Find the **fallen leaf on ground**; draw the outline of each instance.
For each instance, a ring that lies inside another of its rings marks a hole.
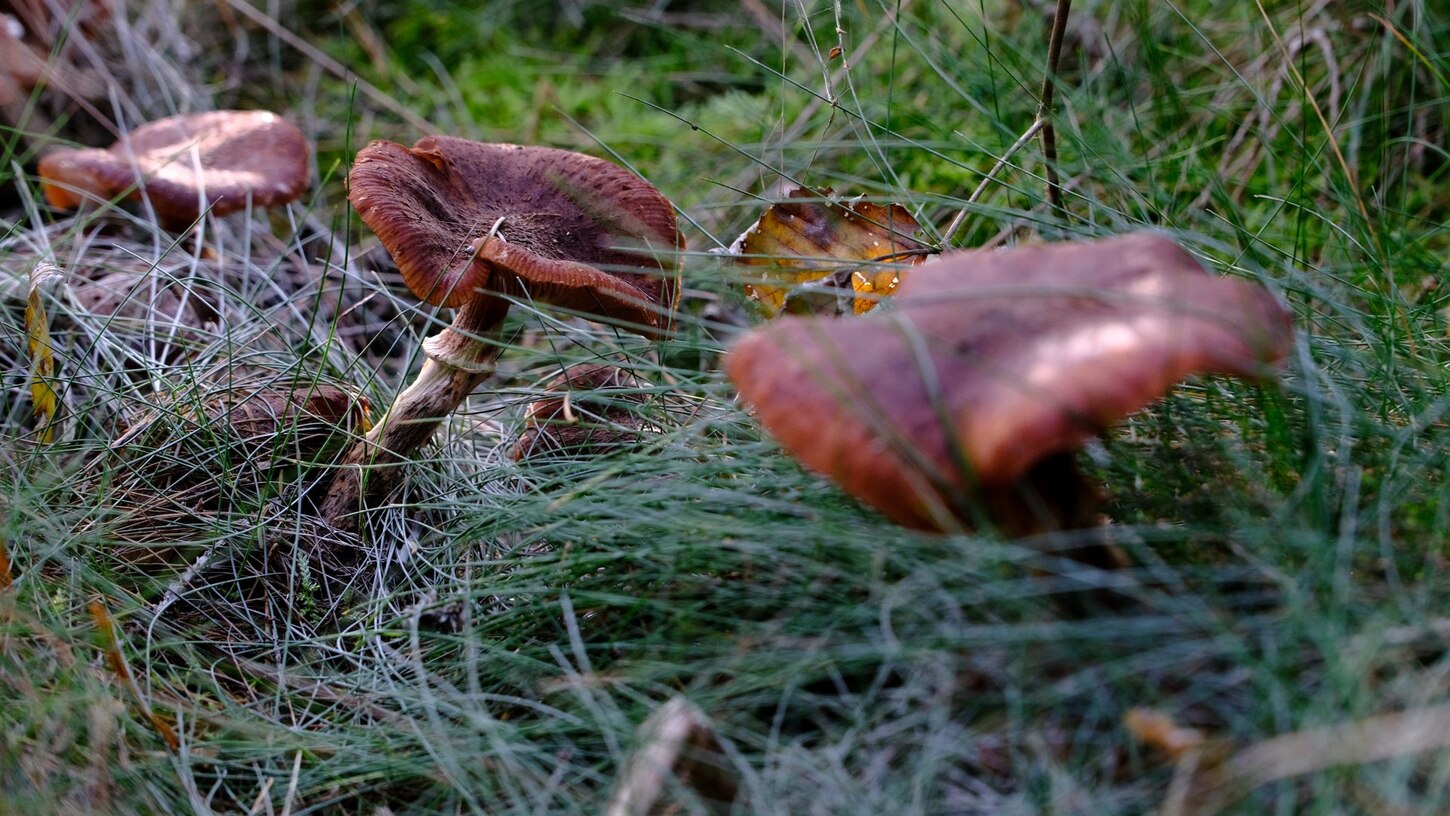
[[[49,319],[44,306],[44,290],[63,277],[63,271],[53,264],[41,262],[32,271],[25,315],[28,354],[30,363],[29,384],[33,415],[37,423],[36,433],[39,443],[48,444],[54,441],[58,425],[59,397],[54,387],[55,367],[54,355],[49,332]]]
[[[801,187],[789,191],[787,200],[774,204],[730,247],[738,265],[759,271],[746,286],[748,296],[760,303],[770,318],[784,311],[816,311],[822,308],[807,300],[793,302],[793,290],[816,282],[829,294],[850,295],[851,311],[858,315],[870,311],[882,297],[891,295],[900,283],[903,267],[919,265],[927,257],[921,227],[901,204],[879,205],[858,198],[846,201],[838,200],[829,188],[820,191]]]

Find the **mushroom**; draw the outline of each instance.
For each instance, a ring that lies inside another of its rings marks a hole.
[[[525,415],[525,428],[508,454],[515,461],[555,454],[604,453],[638,439],[643,425],[639,410],[647,397],[640,391],[644,386],[638,379],[617,366],[605,364],[585,364],[572,367],[548,382],[544,390],[552,395],[531,403]]]
[[[138,347],[154,344],[162,361],[170,362],[179,357],[185,348],[202,344],[208,339],[203,329],[207,317],[215,312],[215,307],[177,281],[157,281],[129,272],[110,272],[99,279],[83,281],[71,288],[71,295],[80,312],[101,319],[97,328],[129,340]]]
[[[107,149],[62,149],[41,157],[38,167],[46,200],[59,209],[74,209],[89,197],[105,201],[123,197],[136,200],[145,195],[163,228],[177,232],[195,223],[206,210],[218,216],[241,210],[249,206],[270,207],[296,200],[307,187],[309,145],[299,129],[275,114],[263,111],[221,111],[174,116],[140,126]]]
[[[919,267],[899,288],[894,308],[852,321],[791,317],[745,335],[728,354],[726,371],[760,421],[792,455],[905,527],[945,531],[976,528],[985,520],[1012,536],[1092,525],[1092,497],[1071,456],[1084,441],[1157,399],[1178,381],[1196,372],[1259,378],[1288,353],[1292,340],[1291,316],[1261,285],[1209,275],[1184,248],[1157,234],[1135,234],[1111,239],[950,253]]]
[[[100,520],[117,541],[154,542],[173,536],[194,536],[207,515],[232,506],[225,498],[244,494],[258,500],[287,485],[309,490],[318,480],[311,475],[317,466],[330,463],[355,434],[369,430],[370,405],[365,397],[346,388],[322,382],[295,382],[273,375],[266,380],[203,385],[167,394],[129,420],[104,454],[94,459],[87,474],[94,484],[105,484],[104,498],[112,510]],[[166,557],[159,551],[152,551],[146,558]]]
[[[431,437],[434,429],[491,373],[500,348],[497,338],[512,296],[618,322],[649,337],[666,332],[678,292],[674,261],[683,245],[671,203],[644,179],[610,162],[565,150],[479,142],[433,135],[409,147],[377,140],[360,151],[349,176],[351,203],[394,258],[409,289],[427,304],[457,309],[452,324],[423,343],[427,359],[414,382],[401,394],[370,435],[347,454],[320,511],[340,528],[352,526],[343,517],[390,491],[399,478],[399,468],[368,467],[367,485],[363,484],[364,466],[400,462]]]

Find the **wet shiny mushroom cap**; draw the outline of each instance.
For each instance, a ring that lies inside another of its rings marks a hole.
[[[952,253],[919,267],[897,292],[895,307],[851,321],[788,317],[744,336],[729,353],[725,370],[763,426],[796,458],[904,526],[946,530],[955,522],[971,526],[971,504],[1025,479],[1036,465],[1065,452],[1162,396],[1171,386],[1195,372],[1260,377],[1288,353],[1292,340],[1290,316],[1276,298],[1258,284],[1210,275],[1184,249],[1161,235],[1141,234],[1103,240]]]
[[[220,216],[247,208],[249,200],[256,207],[277,206],[297,199],[308,186],[310,148],[304,136],[295,126],[275,114],[263,111],[219,111],[170,117],[139,127],[107,149],[57,150],[42,157],[38,167],[47,201],[58,208],[73,209],[89,195],[106,201],[123,195],[138,200],[144,192],[163,226],[178,231],[196,221],[204,210]]]
[[[433,135],[410,147],[378,140],[359,152],[349,177],[351,203],[393,256],[409,288],[426,303],[460,308],[483,289],[628,323],[647,331],[664,329],[678,294],[674,263],[682,244],[672,205],[647,181],[613,163],[565,150],[486,143]]]

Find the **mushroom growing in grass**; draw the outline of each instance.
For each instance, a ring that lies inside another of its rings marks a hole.
[[[608,453],[639,440],[645,424],[640,412],[649,398],[642,390],[646,386],[639,379],[617,366],[605,364],[582,364],[571,367],[547,383],[544,390],[551,395],[532,402],[526,412],[524,428],[508,455],[515,461],[559,455],[583,455]]]
[[[1182,248],[1162,235],[1138,234],[1102,240],[951,253],[918,268],[899,288],[893,307],[850,322],[795,316],[754,331],[735,344],[725,364],[728,374],[760,421],[792,455],[898,523],[917,529],[949,531],[992,525],[1012,537],[1093,525],[1092,492],[1077,471],[1072,453],[1091,437],[1161,397],[1171,386],[1195,372],[1260,378],[1288,354],[1292,341],[1291,317],[1277,299],[1258,284],[1210,275]]]
[[[409,148],[382,140],[360,150],[349,176],[350,201],[395,260],[409,289],[427,304],[456,309],[452,324],[425,342],[423,368],[369,435],[348,452],[321,508],[324,517],[341,527],[352,527],[350,514],[390,491],[400,478],[398,464],[430,438],[434,430],[491,372],[501,347],[497,338],[512,297],[609,320],[650,337],[666,332],[677,296],[676,261],[683,244],[671,203],[644,179],[610,162],[559,149],[483,143],[432,135]]]
[[[143,196],[149,201],[162,227],[172,231],[185,230],[208,211],[219,216],[252,207],[278,206],[296,200],[309,185],[309,144],[297,127],[273,113],[262,111],[220,111],[168,117],[137,128],[106,149],[64,149],[51,152],[39,159],[38,170],[47,202],[60,209],[74,209],[90,198],[104,202],[123,197],[136,200]]]

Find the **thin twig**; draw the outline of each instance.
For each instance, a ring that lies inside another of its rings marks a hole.
[[[233,545],[225,539],[221,539],[212,545],[204,552],[174,581],[166,589],[161,600],[154,608],[151,616],[153,620],[158,620],[174,603],[178,601],[200,574],[204,571],[214,554],[219,551],[224,544]]]
[[[1054,209],[1061,211],[1063,207],[1062,193],[1056,167],[1058,157],[1057,153],[1055,129],[1051,121],[1051,117],[1056,75],[1058,68],[1071,0],[1058,0],[1049,42],[1047,69],[1044,78],[1037,118],[1042,125],[1041,130],[1049,200]]]
[[[940,241],[940,246],[944,249],[950,246],[957,232],[963,223],[971,208],[984,194],[999,172],[1008,165],[1014,155],[1032,139],[1045,126],[1045,120],[1039,116],[1033,123],[998,159],[994,165],[985,175],[945,230]]]

